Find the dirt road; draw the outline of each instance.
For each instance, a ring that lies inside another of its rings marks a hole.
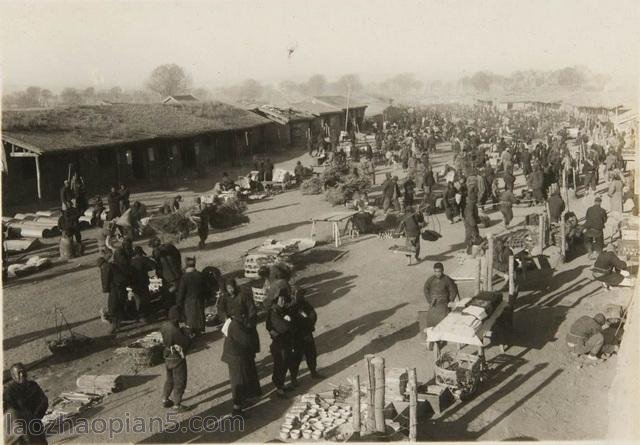
[[[503,354],[496,347],[487,351],[492,370],[479,395],[468,403],[455,405],[438,417],[424,422],[420,429],[420,440],[497,440],[527,438],[542,440],[600,439],[606,434],[606,417],[598,412],[607,405],[606,392],[615,368],[615,358],[595,367],[582,367],[566,354],[564,337],[572,321],[584,314],[593,314],[621,296],[604,293],[589,275],[590,262],[583,256],[542,275],[538,275],[520,295],[515,316],[516,335],[513,344]],[[319,312],[316,338],[323,381],[311,380],[304,371],[298,393],[312,389],[325,390],[341,383],[354,374],[364,375],[363,356],[368,353],[381,354],[389,367],[417,367],[418,381],[427,381],[433,376],[433,355],[422,345],[415,313],[425,306],[422,288],[436,261],[444,262],[446,272],[456,267],[456,253],[463,248],[464,230],[461,222],[450,226],[442,214],[437,216],[444,236],[435,242],[422,242],[423,262],[408,267],[404,258],[387,250],[396,240],[380,240],[370,234],[347,242],[337,250],[328,243],[311,250],[298,261],[298,283],[307,288],[310,300]],[[126,343],[127,338],[154,327],[135,327],[115,338],[107,335],[108,326],[97,320],[98,309],[103,305],[94,253],[67,265],[47,271],[43,276],[7,285],[4,296],[5,364],[18,360],[33,362],[48,354],[43,342],[54,334],[43,312],[55,305],[61,306],[73,329],[97,339],[92,353],[68,363],[49,362],[35,367],[34,375],[53,398],[61,390],[73,388],[75,376],[89,372],[131,372],[113,353],[113,347]],[[218,331],[201,337],[188,359],[189,377],[185,403],[192,406],[192,411],[172,417],[168,422],[178,428],[122,433],[113,438],[118,442],[250,441],[259,442],[276,439],[280,418],[293,401],[265,398],[250,410],[242,431],[195,431],[190,420],[200,416],[224,416],[232,410],[226,365],[220,362],[222,342]],[[269,237],[282,238],[309,236],[309,219],[332,209],[322,196],[303,196],[297,191],[290,191],[249,207],[250,224],[210,236],[205,252],[197,250],[195,237],[182,242],[180,249],[196,256],[199,266],[216,265],[227,273],[240,268],[242,253]],[[161,405],[164,367],[158,366],[127,377],[127,389],[109,397],[86,415],[89,419],[132,418],[136,416],[165,418],[167,412]],[[261,351],[256,359],[264,391],[272,391],[268,333],[260,324]],[[52,442],[72,440],[88,442],[108,440],[107,433],[85,435],[69,432],[52,437]],[[434,158],[437,165],[452,156],[444,144]],[[514,225],[533,210],[524,208],[515,210]],[[585,202],[574,201],[570,204],[579,216],[584,215]],[[320,239],[329,239],[331,229],[320,227]],[[501,223],[480,232],[500,231]],[[492,213],[490,218],[501,221],[500,213]],[[154,196],[151,192],[140,197],[144,200]],[[311,162],[303,155],[303,164]],[[290,166],[297,157],[286,161]]]

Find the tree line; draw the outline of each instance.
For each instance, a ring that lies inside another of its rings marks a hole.
[[[439,80],[424,82],[411,73],[399,73],[380,82],[364,83],[357,73],[345,74],[331,81],[321,74],[316,74],[301,82],[285,80],[276,85],[262,83],[255,79],[246,79],[241,82],[212,90],[201,87],[194,87],[192,77],[186,70],[174,63],[158,66],[152,71],[144,84],[144,88],[126,91],[119,87],[98,90],[93,87],[83,89],[65,88],[58,94],[52,93],[49,89],[31,86],[25,90],[2,96],[4,109],[21,108],[35,108],[74,105],[93,105],[103,103],[147,103],[158,102],[168,96],[188,93],[203,101],[214,98],[232,103],[245,104],[294,102],[310,96],[335,95],[356,95],[367,94],[375,97],[398,98],[428,94],[443,94],[506,92],[522,93],[549,88],[602,90],[611,79],[606,75],[594,73],[583,67],[566,67],[558,70],[546,71],[531,70],[515,72],[507,76],[497,74],[487,71],[479,71],[458,81],[443,82]]]

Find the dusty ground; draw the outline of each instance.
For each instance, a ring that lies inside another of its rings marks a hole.
[[[420,440],[500,440],[522,438],[545,440],[602,439],[606,433],[606,391],[616,367],[616,358],[594,367],[584,365],[566,355],[564,337],[571,322],[583,314],[593,314],[612,301],[625,302],[622,295],[603,292],[587,270],[591,263],[583,255],[551,272],[532,274],[527,290],[520,293],[515,319],[517,332],[510,348],[503,353],[493,347],[487,352],[493,370],[479,395],[470,402],[455,405],[438,417],[424,421],[420,429]],[[429,381],[433,374],[433,356],[422,345],[415,312],[425,307],[422,287],[436,260],[445,263],[445,271],[454,269],[464,236],[462,223],[449,225],[443,215],[437,215],[444,235],[438,242],[422,242],[424,262],[408,267],[404,258],[387,250],[396,240],[380,240],[371,235],[348,241],[337,250],[326,242],[298,259],[298,282],[309,290],[310,300],[319,312],[316,339],[324,381],[314,381],[303,374],[299,391],[329,389],[357,373],[365,376],[364,354],[381,354],[389,367],[416,367],[419,381]],[[112,353],[115,347],[154,327],[133,325],[117,337],[108,336],[108,326],[99,321],[97,314],[105,299],[99,285],[94,252],[84,257],[55,267],[39,275],[5,284],[4,300],[4,366],[18,359],[33,364],[33,374],[52,398],[62,390],[74,388],[74,378],[83,373],[134,373],[128,364]],[[116,434],[115,441],[173,442],[196,441],[267,441],[276,438],[280,419],[292,401],[266,398],[250,409],[242,432],[194,432],[187,429],[190,416],[223,416],[231,410],[226,364],[220,362],[222,335],[214,331],[202,337],[189,357],[189,380],[185,402],[194,409],[171,419],[180,422],[178,430]],[[215,264],[228,274],[241,268],[241,255],[268,237],[281,238],[309,236],[309,218],[333,210],[321,196],[302,196],[296,189],[249,207],[250,224],[210,236],[205,252],[195,249],[196,239],[191,237],[179,246],[182,251],[196,255],[199,267]],[[167,412],[160,406],[164,367],[157,366],[127,377],[127,389],[112,395],[86,415],[92,419],[162,416]],[[48,355],[44,341],[55,335],[51,310],[54,305],[61,307],[74,330],[97,339],[93,348],[70,361],[40,360]],[[261,351],[257,359],[264,392],[272,391],[267,331],[260,325]],[[108,440],[106,433],[89,436],[65,433],[51,438],[53,442],[72,440],[88,442]],[[586,207],[585,199],[571,202],[571,208],[581,217]],[[443,145],[435,158],[437,163],[451,158],[448,147]],[[493,212],[492,219],[500,222],[480,232],[501,231],[501,215]],[[162,201],[164,192],[141,194],[140,199]],[[517,208],[515,224],[533,209]],[[320,226],[320,239],[329,239],[331,228]],[[291,157],[283,163],[291,167],[298,157]],[[306,155],[300,156],[305,164],[311,163]]]

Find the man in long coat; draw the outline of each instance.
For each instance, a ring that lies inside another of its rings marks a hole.
[[[205,318],[204,311],[206,295],[206,289],[204,277],[201,272],[196,270],[196,263],[195,258],[187,258],[185,273],[182,277],[179,285],[176,304],[182,311],[186,324],[194,336],[204,332],[205,324]]]
[[[162,244],[158,238],[155,237],[150,240],[150,246],[153,249],[152,256],[157,266],[156,273],[163,281],[163,289],[165,301],[165,306],[167,309],[173,306],[175,294],[182,274],[181,262],[181,255],[178,249],[172,243],[166,243]]]

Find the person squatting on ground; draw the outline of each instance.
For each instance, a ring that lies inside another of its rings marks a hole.
[[[571,326],[569,332],[566,337],[566,341],[570,352],[579,356],[586,354],[588,359],[593,360],[598,360],[598,356],[604,344],[604,337],[602,330],[606,328],[606,320],[604,315],[600,313],[593,317],[583,316],[577,319]]]
[[[601,282],[602,282],[605,289],[609,290],[611,286],[619,286],[625,284],[625,277],[629,275],[626,262],[621,260],[615,253],[615,245],[610,244],[605,251],[599,254],[592,269],[593,278]]]
[[[166,378],[163,390],[163,406],[167,408],[175,407],[173,408],[178,411],[183,411],[189,409],[181,403],[187,384],[187,365],[186,354],[190,344],[189,336],[179,327],[180,311],[176,305],[169,309],[168,320],[162,323],[160,331],[162,336],[164,348],[163,353],[165,362]]]

